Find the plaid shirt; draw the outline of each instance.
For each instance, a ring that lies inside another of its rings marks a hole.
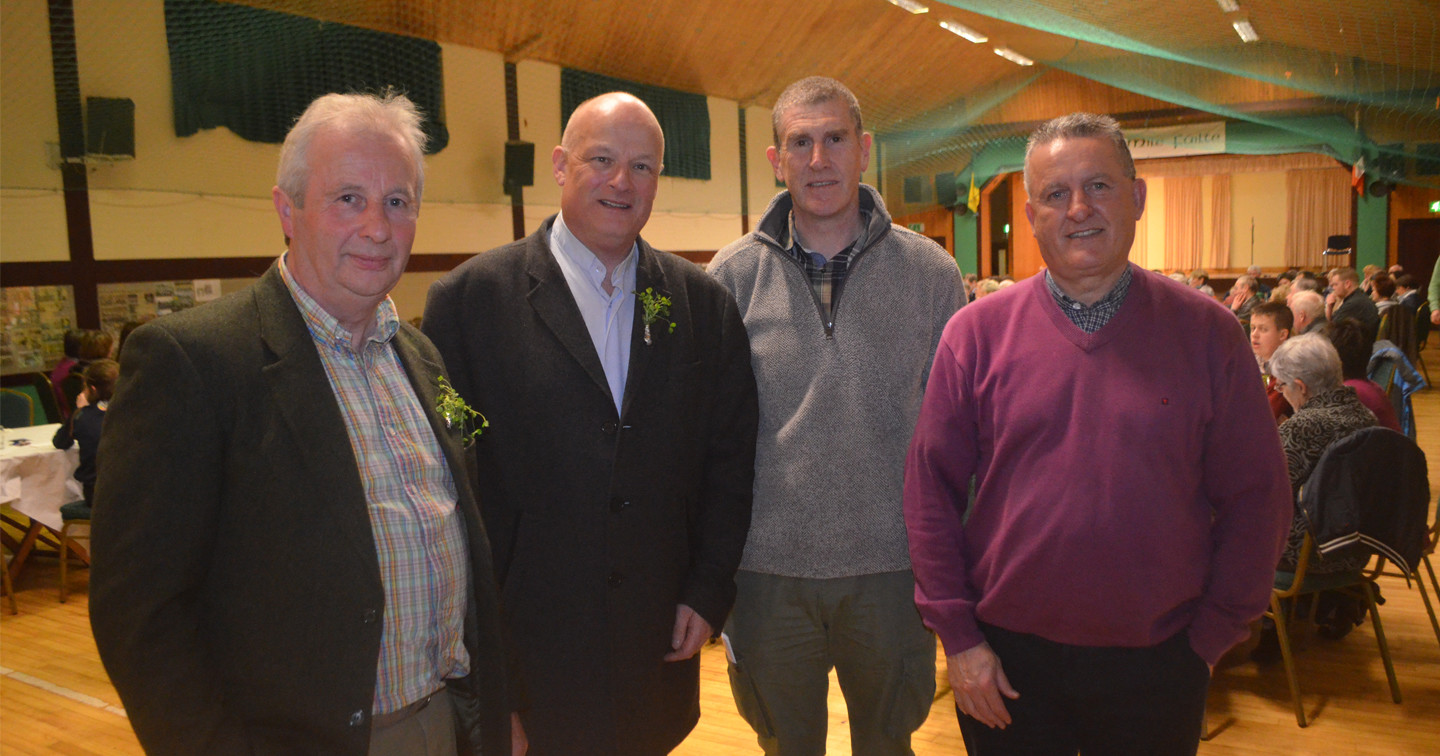
[[[444,678],[467,675],[470,661],[462,638],[469,575],[467,546],[456,506],[456,489],[443,453],[405,371],[390,342],[400,326],[394,305],[388,298],[377,308],[374,333],[358,353],[351,348],[351,335],[295,282],[282,257],[279,269],[309,329],[341,411],[362,480],[385,593],[385,604],[373,710],[376,714],[393,712],[441,688]]]
[[[1049,270],[1045,270],[1045,281],[1054,300],[1069,320],[1087,333],[1095,333],[1110,321],[1122,305],[1133,277],[1128,264],[1122,275],[1110,292],[1093,305],[1088,306],[1071,298],[1062,291],[1055,282]]]
[[[861,210],[862,229],[859,236],[848,249],[838,253],[827,261],[822,255],[805,250],[794,229],[794,216],[792,211],[786,229],[786,238],[777,240],[801,266],[806,274],[821,311],[827,314],[827,319],[833,318],[833,312],[846,279],[851,261],[867,244],[871,216],[869,212]]]

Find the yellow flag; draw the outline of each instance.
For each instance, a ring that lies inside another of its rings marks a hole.
[[[967,206],[972,213],[978,213],[980,205],[980,193],[975,184],[975,175],[972,169],[972,174],[970,180],[970,185],[967,200]]]

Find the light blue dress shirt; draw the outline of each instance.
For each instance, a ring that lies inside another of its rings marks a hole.
[[[630,355],[636,299],[635,295],[638,246],[633,244],[630,253],[615,269],[610,277],[613,294],[606,294],[603,285],[606,273],[604,264],[566,227],[562,215],[557,215],[549,237],[549,247],[563,274],[584,321],[602,365],[618,414],[621,409]]]

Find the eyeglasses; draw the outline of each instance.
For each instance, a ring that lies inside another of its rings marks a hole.
[[[1275,391],[1283,391],[1288,382],[1281,381],[1277,379],[1274,384]]]

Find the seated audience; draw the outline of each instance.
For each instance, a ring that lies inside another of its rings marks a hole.
[[[1268,364],[1276,349],[1288,339],[1293,328],[1293,315],[1288,306],[1279,302],[1268,302],[1257,305],[1251,314],[1251,346],[1260,367],[1272,413],[1278,424],[1293,414],[1293,409],[1276,385],[1276,380],[1270,371]]]
[[[1368,294],[1360,291],[1358,274],[1353,268],[1341,267],[1331,271],[1328,278],[1332,289],[1326,299],[1326,316],[1328,320],[1335,321],[1349,317],[1360,321],[1370,345],[1376,340],[1380,321],[1380,316],[1375,303]]]
[[[1316,290],[1301,290],[1292,288],[1288,301],[1288,305],[1292,312],[1294,327],[1291,335],[1300,335],[1317,331],[1325,326],[1324,298]]]
[[[66,402],[61,387],[62,382],[67,378],[72,370],[80,362],[79,351],[83,330],[71,329],[66,331],[63,337],[63,356],[52,371],[50,375],[51,384],[57,403],[57,407],[65,408]]]
[[[1246,274],[1255,280],[1254,292],[1263,300],[1267,300],[1271,293],[1271,287],[1265,285],[1261,279],[1263,274],[1259,265],[1252,265],[1247,268]]]
[[[1320,291],[1324,288],[1316,274],[1310,271],[1300,271],[1292,282],[1292,292],[1301,291]]]
[[[1271,369],[1285,397],[1295,409],[1295,414],[1280,427],[1280,436],[1285,453],[1293,492],[1297,495],[1327,447],[1332,443],[1360,429],[1376,425],[1376,416],[1361,403],[1353,389],[1344,383],[1340,356],[1329,340],[1318,334],[1308,334],[1290,339],[1278,348],[1270,360]],[[1306,527],[1305,517],[1297,507],[1291,529],[1279,566],[1280,571],[1294,571]],[[1368,556],[1357,563],[1354,559],[1328,559],[1313,554],[1308,571],[1313,575],[1356,570],[1364,566]]]
[[[1418,362],[1418,345],[1414,312],[1400,305],[1395,295],[1398,288],[1394,279],[1388,273],[1381,271],[1373,278],[1371,296],[1380,315],[1380,321],[1377,333],[1377,340],[1387,340],[1396,345],[1409,360]]]
[[[108,332],[96,329],[87,329],[82,331],[79,338],[78,361],[65,378],[55,385],[60,394],[59,407],[63,420],[68,420],[77,407],[76,401],[84,387],[83,371],[92,361],[110,358],[114,339]]]
[[[1292,284],[1291,280],[1282,278],[1272,290],[1270,295],[1268,301],[1282,304],[1286,304],[1289,296],[1292,290]]]
[[[1395,295],[1398,302],[1403,306],[1408,309],[1412,316],[1418,311],[1421,305],[1425,301],[1424,292],[1419,290],[1414,276],[1408,273],[1399,273],[1394,279],[1396,288]]]
[[[1215,291],[1208,283],[1209,277],[1207,272],[1202,269],[1196,269],[1191,274],[1189,278],[1189,282],[1191,286],[1213,298],[1216,297]]]
[[[974,296],[976,300],[997,291],[1001,288],[1001,282],[993,278],[986,278],[979,281],[975,287]]]
[[[97,471],[97,453],[104,415],[113,392],[119,371],[118,363],[109,359],[99,359],[90,363],[83,372],[83,390],[76,397],[76,409],[67,422],[61,424],[53,438],[53,446],[64,451],[78,441],[80,448],[80,463],[73,476],[82,484],[83,501],[65,504],[61,508],[63,519],[89,519]]]
[[[1372,355],[1366,344],[1362,325],[1354,319],[1347,318],[1328,324],[1322,333],[1330,340],[1340,357],[1344,384],[1354,390],[1360,402],[1375,415],[1380,425],[1402,433],[1401,426],[1392,405],[1383,388],[1367,377],[1368,366]]]
[[[1245,327],[1249,329],[1249,322],[1251,313],[1255,307],[1264,301],[1257,292],[1257,281],[1254,277],[1247,274],[1239,277],[1234,284],[1228,297],[1229,307]]]

